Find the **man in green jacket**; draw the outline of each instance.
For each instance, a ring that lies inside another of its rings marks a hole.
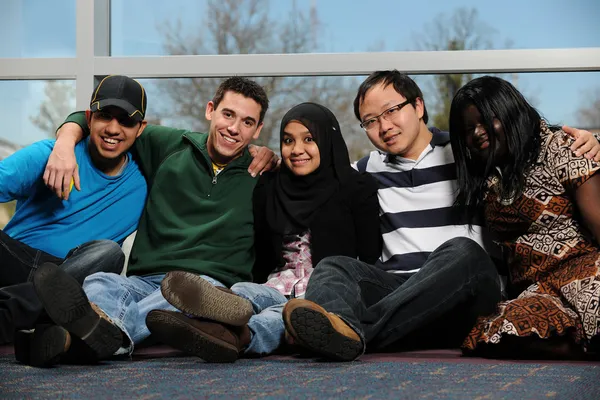
[[[149,125],[136,142],[134,150],[138,163],[148,182],[148,196],[131,254],[126,277],[117,274],[97,273],[87,278],[82,287],[53,264],[46,264],[39,268],[34,277],[35,288],[48,314],[55,323],[64,328],[64,337],[52,338],[55,347],[60,346],[58,353],[68,352],[71,343],[85,344],[95,359],[105,359],[114,354],[132,353],[134,345],[150,336],[145,321],[148,312],[155,309],[176,310],[163,297],[160,286],[166,272],[182,269],[197,274],[216,286],[229,286],[240,281],[250,281],[254,257],[252,194],[257,178],[247,172],[252,160],[247,147],[251,140],[258,138],[268,106],[268,99],[264,89],[255,82],[241,77],[233,77],[224,81],[206,107],[205,118],[211,122],[208,134]],[[84,113],[78,112],[70,115],[58,132],[54,153],[70,156],[75,143],[88,133]],[[238,309],[230,311],[244,316],[252,310]],[[53,357],[58,352],[55,348],[47,354]]]

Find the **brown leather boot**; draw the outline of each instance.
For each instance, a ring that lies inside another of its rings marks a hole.
[[[146,318],[146,324],[153,336],[161,342],[198,357],[210,363],[227,363],[234,362],[242,351],[250,342],[251,334],[247,325],[236,327],[215,322],[191,318],[179,312],[160,310],[152,310]]]
[[[179,310],[186,314],[208,319],[230,325],[237,326],[245,325],[253,314],[252,304],[246,299],[236,295],[228,289],[217,287],[196,274],[183,271],[171,271],[166,274],[161,284],[161,291],[166,300]]]
[[[364,347],[360,336],[338,316],[327,311],[316,303],[303,299],[293,299],[287,302],[283,310],[283,317],[287,334],[293,338],[293,343],[332,360],[349,361],[356,359],[363,353]]]

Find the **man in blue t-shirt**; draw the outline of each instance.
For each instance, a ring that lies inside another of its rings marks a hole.
[[[89,137],[75,146],[78,174],[78,179],[63,185],[63,195],[60,199],[46,184],[50,185],[60,177],[43,175],[47,162],[56,140],[43,140],[18,151],[0,162],[0,202],[17,201],[15,214],[0,234],[0,343],[11,342],[15,329],[34,328],[43,310],[30,281],[36,269],[45,262],[62,264],[62,268],[81,282],[90,274],[101,271],[120,273],[124,263],[124,256],[119,245],[136,229],[147,195],[147,183],[128,150],[146,127],[145,115],[147,100],[144,88],[136,81],[128,77],[115,75],[104,78],[94,90],[86,116],[90,131]],[[37,327],[34,334],[42,334],[43,328]]]

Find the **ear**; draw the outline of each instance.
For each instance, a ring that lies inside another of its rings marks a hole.
[[[147,125],[147,121],[145,120],[144,119],[141,123],[140,128],[139,126],[138,133],[136,135],[136,139],[140,136],[146,127]]]
[[[89,109],[85,111],[86,119],[89,128],[90,126],[91,128],[91,123],[92,113]]]
[[[212,120],[212,114],[215,110],[214,103],[211,101],[209,101],[206,106],[205,114],[205,118],[210,121]]]
[[[417,97],[415,101],[415,109],[417,113],[418,118],[421,119],[423,118],[425,106],[423,100],[419,97]]]
[[[253,134],[253,139],[255,140],[259,138],[260,133],[265,123],[261,122],[258,127],[254,135]]]

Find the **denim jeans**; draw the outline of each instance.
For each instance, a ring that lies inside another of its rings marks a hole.
[[[162,295],[160,287],[165,274],[160,274],[145,276],[124,276],[112,273],[96,273],[86,278],[82,286],[90,302],[94,303],[108,315],[111,319],[128,337],[130,341],[129,346],[119,349],[116,354],[129,354],[133,352],[134,346],[151,335],[146,325],[146,317],[151,310],[163,310],[178,311]],[[200,275],[215,286],[225,286],[211,277]]]
[[[276,289],[260,284],[245,282],[232,285],[231,290],[238,295],[247,299],[251,302],[255,314],[249,319],[248,326],[251,332],[251,341],[243,353],[249,355],[267,355],[272,353],[280,346],[283,341],[285,330],[282,314],[283,308],[288,299]]]
[[[431,254],[419,271],[410,277],[386,272],[354,259],[340,256],[326,258],[319,263],[309,281],[305,297],[341,317],[361,338],[366,349],[379,350],[393,346],[402,348],[421,347],[456,347],[460,345],[474,324],[477,317],[494,312],[501,298],[500,279],[493,263],[485,251],[471,239],[460,237],[445,242]]]
[[[6,286],[0,288],[0,343],[11,342],[15,330],[33,328],[36,322],[44,315],[43,307],[36,294],[31,281],[34,273],[40,265],[46,262],[60,264],[62,268],[82,284],[87,275],[102,271],[119,273],[123,269],[124,255],[119,245],[111,240],[101,240],[85,243],[71,250],[65,260],[50,255],[30,247],[2,233],[0,237],[0,255],[2,264],[0,268],[2,281]]]

